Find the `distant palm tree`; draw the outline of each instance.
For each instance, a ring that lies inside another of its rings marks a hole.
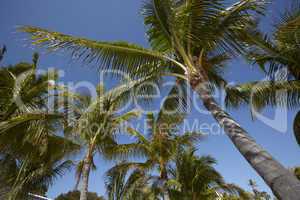
[[[170,172],[171,176],[169,182],[174,185],[169,190],[170,200],[196,200],[201,199],[210,200],[217,199],[218,195],[217,192],[223,189],[229,189],[222,177],[212,166],[216,161],[212,158],[208,156],[199,157],[195,155],[195,150],[191,149],[186,150],[179,150],[176,156],[175,162],[175,166],[170,168]]]
[[[279,198],[294,199],[300,195],[300,182],[287,170],[249,136],[247,132],[220,107],[212,95],[211,84],[219,86],[226,84],[220,73],[223,69],[224,64],[233,54],[243,52],[246,32],[256,26],[256,17],[254,13],[263,13],[266,2],[259,0],[242,0],[229,7],[224,6],[225,0],[150,0],[145,3],[143,10],[144,20],[148,30],[147,35],[152,48],[148,49],[125,42],[112,42],[94,41],[70,36],[33,27],[20,27],[21,31],[31,34],[35,44],[45,46],[50,50],[69,49],[76,58],[80,58],[87,62],[96,62],[102,70],[108,68],[122,71],[137,77],[142,77],[151,73],[163,76],[173,76],[179,79],[187,80],[193,90],[197,93],[207,109],[224,129],[238,150],[265,181]]]
[[[135,142],[127,144],[119,144],[114,150],[115,156],[123,158],[133,157],[140,157],[146,160],[143,162],[133,162],[127,161],[118,164],[108,171],[108,174],[113,174],[119,170],[126,174],[128,170],[135,170],[136,173],[143,173],[147,175],[147,180],[153,184],[151,188],[156,188],[158,193],[165,196],[168,179],[168,167],[169,165],[175,157],[179,148],[194,146],[193,145],[204,136],[200,133],[196,132],[188,132],[184,134],[180,135],[180,126],[183,123],[186,113],[180,112],[170,112],[169,108],[174,99],[166,98],[159,113],[155,116],[152,112],[147,114],[148,129],[146,130],[147,136],[146,136],[135,129],[130,127],[126,128],[128,133]],[[146,173],[152,170],[158,172],[158,176]],[[170,94],[176,91],[171,91]]]
[[[25,63],[20,63],[14,66],[4,67],[0,69],[0,93],[1,95],[0,106],[0,169],[1,191],[6,191],[1,194],[6,199],[20,199],[27,198],[28,193],[45,193],[54,180],[58,176],[62,176],[64,171],[70,167],[72,163],[64,157],[69,155],[79,147],[68,140],[56,135],[57,128],[62,119],[62,115],[52,113],[47,106],[47,100],[50,94],[48,91],[54,88],[49,87],[49,78],[53,79],[57,78],[56,72],[51,72],[40,75],[37,74],[37,67],[38,55],[34,54],[33,64]]]
[[[237,199],[250,200],[252,196],[248,193],[240,188],[232,184],[226,184],[220,174],[211,166],[216,162],[213,158],[206,156],[200,157],[195,155],[195,150],[191,147],[186,149],[180,147],[172,160],[168,162],[167,178],[162,181],[159,177],[155,176],[156,172],[147,168],[145,163],[129,163],[124,161],[110,169],[106,174],[106,185],[108,197],[109,200],[143,200],[141,199],[157,200],[163,198],[173,200],[195,200],[199,199],[204,200],[212,200],[225,198],[234,197]],[[127,170],[130,168],[135,170]]]
[[[77,179],[76,188],[81,180],[82,183],[80,200],[86,200],[87,198],[89,176],[91,169],[95,169],[94,158],[96,154],[102,155],[105,158],[111,159],[118,145],[115,139],[116,135],[125,123],[139,116],[139,112],[135,110],[131,110],[127,112],[118,112],[128,100],[129,94],[132,90],[148,79],[143,80],[139,79],[140,80],[126,82],[110,90],[106,91],[103,85],[100,84],[97,89],[97,97],[94,99],[88,96],[78,96],[74,98],[75,102],[68,102],[68,105],[75,106],[75,122],[69,131],[73,136],[77,137],[84,150],[86,151],[84,159],[81,160],[78,165],[76,175]]]
[[[107,172],[106,176],[106,180],[105,182],[107,190],[108,200],[152,200],[156,199],[155,193],[151,189],[150,184],[150,178],[147,174],[142,171],[137,169],[131,172],[126,169],[121,169],[113,168]]]

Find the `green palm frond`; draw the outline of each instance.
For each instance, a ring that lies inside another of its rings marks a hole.
[[[271,36],[262,33],[255,29],[253,30],[249,30],[247,34],[246,35],[246,40],[248,44],[250,44],[249,50],[247,54],[247,58],[252,62],[253,62],[259,66],[265,73],[271,76],[278,70],[280,65],[286,65],[291,62],[292,62],[290,56],[286,54],[283,50],[278,47],[278,44],[271,40]]]
[[[126,183],[124,186],[124,199],[129,200],[136,199],[140,199],[144,197],[145,196],[144,191],[147,186],[147,182],[148,178],[146,174],[139,170],[134,170],[127,179]]]
[[[150,171],[151,170],[154,168],[154,163],[150,160],[148,160],[144,162],[122,162],[117,164],[108,171],[107,174],[111,173],[112,172],[123,170],[125,171],[132,170]]]
[[[123,113],[119,115],[117,115],[118,110],[121,109],[124,104],[128,103],[128,101],[132,100],[133,94],[136,88],[137,88],[144,83],[152,79],[152,77],[147,77],[145,78],[126,82],[106,92],[101,96],[97,97],[96,99],[92,101],[90,105],[82,110],[79,117],[73,130],[74,133],[80,133],[86,136],[83,137],[92,137],[89,134],[86,126],[81,126],[87,123],[91,124],[96,123],[101,125],[101,130],[97,130],[102,133],[98,136],[105,135],[112,135],[110,134],[106,134],[105,131],[118,131],[117,127],[120,126],[122,121],[131,119],[139,114],[135,111],[131,111],[127,113]]]
[[[46,192],[48,187],[53,184],[56,178],[64,175],[66,171],[70,170],[73,165],[72,161],[66,159],[66,157],[73,153],[78,147],[74,144],[64,138],[56,136],[48,136],[49,141],[46,148],[41,152],[37,145],[32,147],[29,154],[23,158],[19,159],[13,158],[17,164],[16,166],[16,170],[12,175],[10,181],[11,192],[9,193],[10,199],[21,198],[21,196],[26,196],[30,192],[35,193]],[[8,164],[7,163],[3,163],[4,167]],[[24,151],[23,153],[25,156],[26,154]],[[14,157],[17,155],[13,155]]]
[[[111,157],[115,159],[115,160],[119,160],[131,158],[145,158],[149,153],[149,147],[147,147],[147,145],[139,143],[132,143],[128,144],[119,144],[112,149]]]
[[[178,136],[176,136],[174,137],[176,142],[179,147],[180,149],[180,147],[184,147],[188,146],[189,147],[193,147],[196,143],[200,141],[204,138],[204,134],[203,134],[200,132],[186,132],[185,134]]]
[[[298,0],[296,0],[296,1],[292,3],[291,8],[286,10],[282,15],[280,20],[278,24],[276,24],[276,31],[274,34],[276,42],[277,41],[280,48],[286,48],[287,50],[290,48],[296,48],[299,44],[300,35],[299,37],[300,19],[300,5]]]
[[[244,84],[226,88],[227,95],[225,101],[228,106],[234,106],[234,107],[238,106],[242,103],[247,103],[249,104],[258,110],[268,105],[273,106],[287,106],[290,108],[299,107],[300,87],[300,82],[296,80],[292,81],[264,81],[249,83]]]
[[[178,199],[195,196],[205,198],[215,198],[215,189],[222,186],[224,182],[221,176],[213,167],[216,161],[212,157],[208,156],[199,157],[195,155],[195,149],[181,149],[177,154],[175,161],[175,166],[171,166],[169,170],[171,175],[171,178],[175,180],[177,184],[180,184],[180,188],[173,187],[170,194],[174,199]]]
[[[123,189],[127,171],[125,170],[120,170],[110,169],[106,174],[106,186],[109,200],[118,200],[122,198]]]
[[[31,121],[43,120],[47,120],[52,119],[62,118],[62,115],[57,114],[41,113],[35,113],[37,114],[31,113],[33,114],[26,114],[20,115],[5,121],[1,121],[0,124],[0,129],[1,129],[0,133],[4,133],[10,129],[20,125],[24,123],[27,123]]]
[[[136,130],[130,127],[128,127],[127,130],[128,135],[132,136],[138,139],[138,141],[139,141],[143,144],[149,144],[149,141],[148,140],[143,134]]]
[[[106,174],[106,180],[105,182],[109,199],[110,200],[133,200],[144,199],[145,195],[144,193],[147,186],[148,178],[146,174],[139,170],[135,170],[131,172],[126,169],[115,168],[111,168]]]
[[[172,5],[172,1],[168,0],[163,1],[159,0],[147,0],[143,7],[142,14],[144,17],[144,22],[148,29],[147,34],[152,48],[161,52],[169,52],[173,50],[172,32],[174,27],[172,27],[174,24],[173,14],[171,10]]]
[[[148,112],[146,115],[147,126],[147,130],[146,131],[148,136],[151,137],[153,136],[151,135],[157,131],[157,129],[156,118],[153,112]]]
[[[80,59],[87,63],[96,62],[101,69],[113,68],[115,70],[119,70],[131,74],[136,71],[139,67],[147,65],[152,66],[160,65],[160,63],[168,60],[165,56],[158,52],[143,48],[139,46],[125,42],[106,42],[96,41],[80,38],[75,37],[63,34],[56,32],[52,32],[44,29],[26,26],[19,28],[20,31],[28,33],[32,36],[33,44],[43,46],[52,51],[56,50],[65,49],[71,52],[76,59]]]
[[[215,34],[223,35],[218,43],[220,47],[226,50],[232,51],[234,54],[234,51],[244,51],[247,46],[243,46],[244,36],[247,31],[247,29],[251,29],[255,28],[256,24],[256,20],[250,12],[255,12],[263,15],[264,10],[266,7],[267,1],[251,0],[242,0],[227,8],[221,13],[220,20],[217,25],[215,30]]]
[[[208,29],[211,28],[211,23],[215,22],[215,20],[223,9],[222,0],[210,0],[212,1],[207,0],[199,1],[191,0],[184,1],[186,4],[185,11],[187,18],[187,23],[186,27],[187,31],[187,36],[190,38],[188,47],[193,40],[194,44],[196,40],[199,45],[193,46],[196,48],[201,48],[205,47],[205,48],[209,47],[206,44],[205,40],[210,41],[212,36],[210,33],[209,35],[205,34]]]
[[[136,110],[132,110],[132,111],[127,112],[121,115],[114,118],[114,120],[117,124],[121,124],[125,122],[127,122],[133,119],[137,118],[141,116],[141,112]]]
[[[274,31],[271,36],[265,35],[256,30],[249,30],[247,34],[247,39],[250,45],[252,43],[248,57],[258,63],[261,68],[265,70],[266,66],[269,66],[269,70],[271,75],[275,73],[281,68],[287,68],[290,74],[294,76],[297,80],[300,74],[298,65],[299,61],[299,50],[298,46],[299,42],[299,18],[300,14],[299,1],[292,2],[292,7],[288,9],[281,15],[281,19],[274,25]]]
[[[251,13],[256,12],[261,14],[266,6],[266,1],[248,0],[242,0],[227,8],[224,7],[223,1],[217,0],[211,1],[206,0],[202,1],[188,1],[190,6],[189,16],[191,16],[190,25],[191,30],[190,32],[192,40],[196,44],[195,48],[198,49],[195,53],[199,54],[201,49],[203,48],[207,51],[229,52],[233,53],[242,51],[246,47],[242,45],[244,40],[244,35],[247,28],[255,26],[255,21],[256,21]]]

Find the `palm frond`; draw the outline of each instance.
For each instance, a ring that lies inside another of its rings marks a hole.
[[[275,39],[280,47],[286,47],[287,51],[290,48],[294,48],[298,46],[299,46],[299,39],[300,39],[299,35],[300,19],[300,5],[298,0],[297,0],[291,4],[291,8],[286,10],[285,11],[282,15],[280,20],[278,24],[274,25],[276,26],[276,30],[274,34],[275,38]]]
[[[300,87],[300,82],[296,80],[292,81],[266,81],[256,82],[239,85],[235,87],[227,87],[226,91],[227,95],[225,101],[228,106],[238,106],[242,103],[248,103],[256,109],[260,109],[268,105],[273,106],[286,106],[289,108],[299,107]]]
[[[131,136],[132,136],[138,139],[138,141],[144,144],[149,144],[149,141],[148,140],[143,134],[136,130],[130,127],[127,128],[127,133]]]
[[[149,0],[147,1],[146,1],[143,7],[142,14],[144,17],[144,22],[148,29],[147,34],[149,38],[150,43],[153,49],[157,50],[161,52],[170,52],[172,49],[172,21],[172,13],[171,9],[172,5],[171,1],[167,0],[163,1],[157,0]]]
[[[108,69],[108,68],[124,72],[131,74],[136,73],[137,69],[141,66],[150,65],[158,65],[162,62],[167,60],[165,56],[158,52],[143,48],[139,46],[125,42],[108,42],[96,41],[85,39],[50,31],[44,29],[28,26],[19,28],[19,31],[27,33],[31,35],[31,39],[33,40],[33,44],[43,46],[52,51],[64,49],[71,52],[73,58],[80,59],[87,63],[94,62],[98,64],[100,69]]]
[[[0,133],[3,133],[9,130],[10,129],[27,122],[30,121],[44,120],[49,119],[53,119],[62,118],[62,116],[58,114],[40,113],[35,113],[37,114],[31,113],[33,114],[26,114],[20,115],[5,121],[1,121],[0,124],[0,129],[1,129]]]
[[[120,144],[116,146],[112,149],[110,154],[113,159],[118,160],[126,159],[134,157],[135,158],[143,158],[147,156],[149,151],[145,144],[135,143],[131,143],[129,144]]]

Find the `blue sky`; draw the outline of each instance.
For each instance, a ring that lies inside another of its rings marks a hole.
[[[24,39],[24,35],[15,32],[16,25],[31,25],[45,28],[78,36],[99,40],[125,40],[145,46],[149,46],[146,41],[145,31],[142,18],[139,13],[142,4],[140,0],[109,0],[107,1],[99,0],[24,0],[1,0],[0,7],[0,44],[6,44],[8,52],[4,60],[4,64],[13,64],[20,61],[31,61],[32,49],[25,45]],[[237,111],[233,109],[229,111],[236,120],[266,149],[277,159],[286,166],[289,167],[300,165],[300,161],[299,157],[300,149],[293,138],[292,127],[292,121],[296,111],[290,111],[288,115],[288,131],[285,133],[280,133],[264,124],[259,121],[252,121],[248,107],[243,107]],[[247,188],[247,182],[250,178],[256,180],[261,189],[268,190],[267,186],[263,182],[256,174],[233,146],[227,137],[223,135],[210,136],[203,142],[199,144],[199,154],[210,154],[218,160],[217,168],[222,174],[228,182],[232,182]],[[60,54],[46,54],[41,54],[40,65],[43,68],[56,67],[65,71],[63,81],[90,81],[96,84],[100,80],[95,69],[82,67],[79,62],[71,61],[68,56]],[[235,82],[244,82],[263,78],[263,74],[258,72],[257,68],[248,65],[239,58],[228,64],[226,78]],[[90,183],[90,190],[103,195],[105,192],[103,181],[103,173],[111,166],[110,162],[97,159],[98,168],[96,172],[92,173]],[[270,24],[273,24],[278,17],[278,13],[293,0],[274,0],[262,25],[263,30],[270,31]],[[74,183],[74,173],[70,172],[61,179],[58,179],[54,186],[48,192],[48,197],[54,197],[63,192],[66,192],[73,189]],[[193,112],[189,115],[189,119],[201,118],[204,122],[213,123],[213,118]],[[267,113],[272,114],[271,109],[267,109]]]

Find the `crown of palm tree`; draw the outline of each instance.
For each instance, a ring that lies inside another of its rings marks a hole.
[[[79,38],[30,26],[22,27],[18,30],[28,33],[32,35],[33,44],[43,46],[51,51],[63,49],[67,49],[71,52],[73,57],[80,59],[87,63],[96,62],[101,69],[109,69],[120,70],[134,76],[144,76],[150,72],[165,75],[172,75],[183,78],[186,73],[191,73],[195,70],[192,64],[195,59],[201,59],[202,66],[206,69],[211,81],[219,85],[224,82],[220,75],[223,65],[234,52],[241,52],[245,48],[242,41],[244,33],[248,27],[255,26],[255,20],[250,13],[252,11],[261,13],[265,6],[265,1],[243,0],[229,7],[224,7],[224,0],[206,0],[198,1],[190,0],[182,1],[168,0],[164,1],[158,0],[149,0],[144,4],[142,12],[145,24],[148,29],[147,33],[151,48],[146,49],[135,44],[130,44],[126,42],[110,42],[94,41],[82,38]]]

